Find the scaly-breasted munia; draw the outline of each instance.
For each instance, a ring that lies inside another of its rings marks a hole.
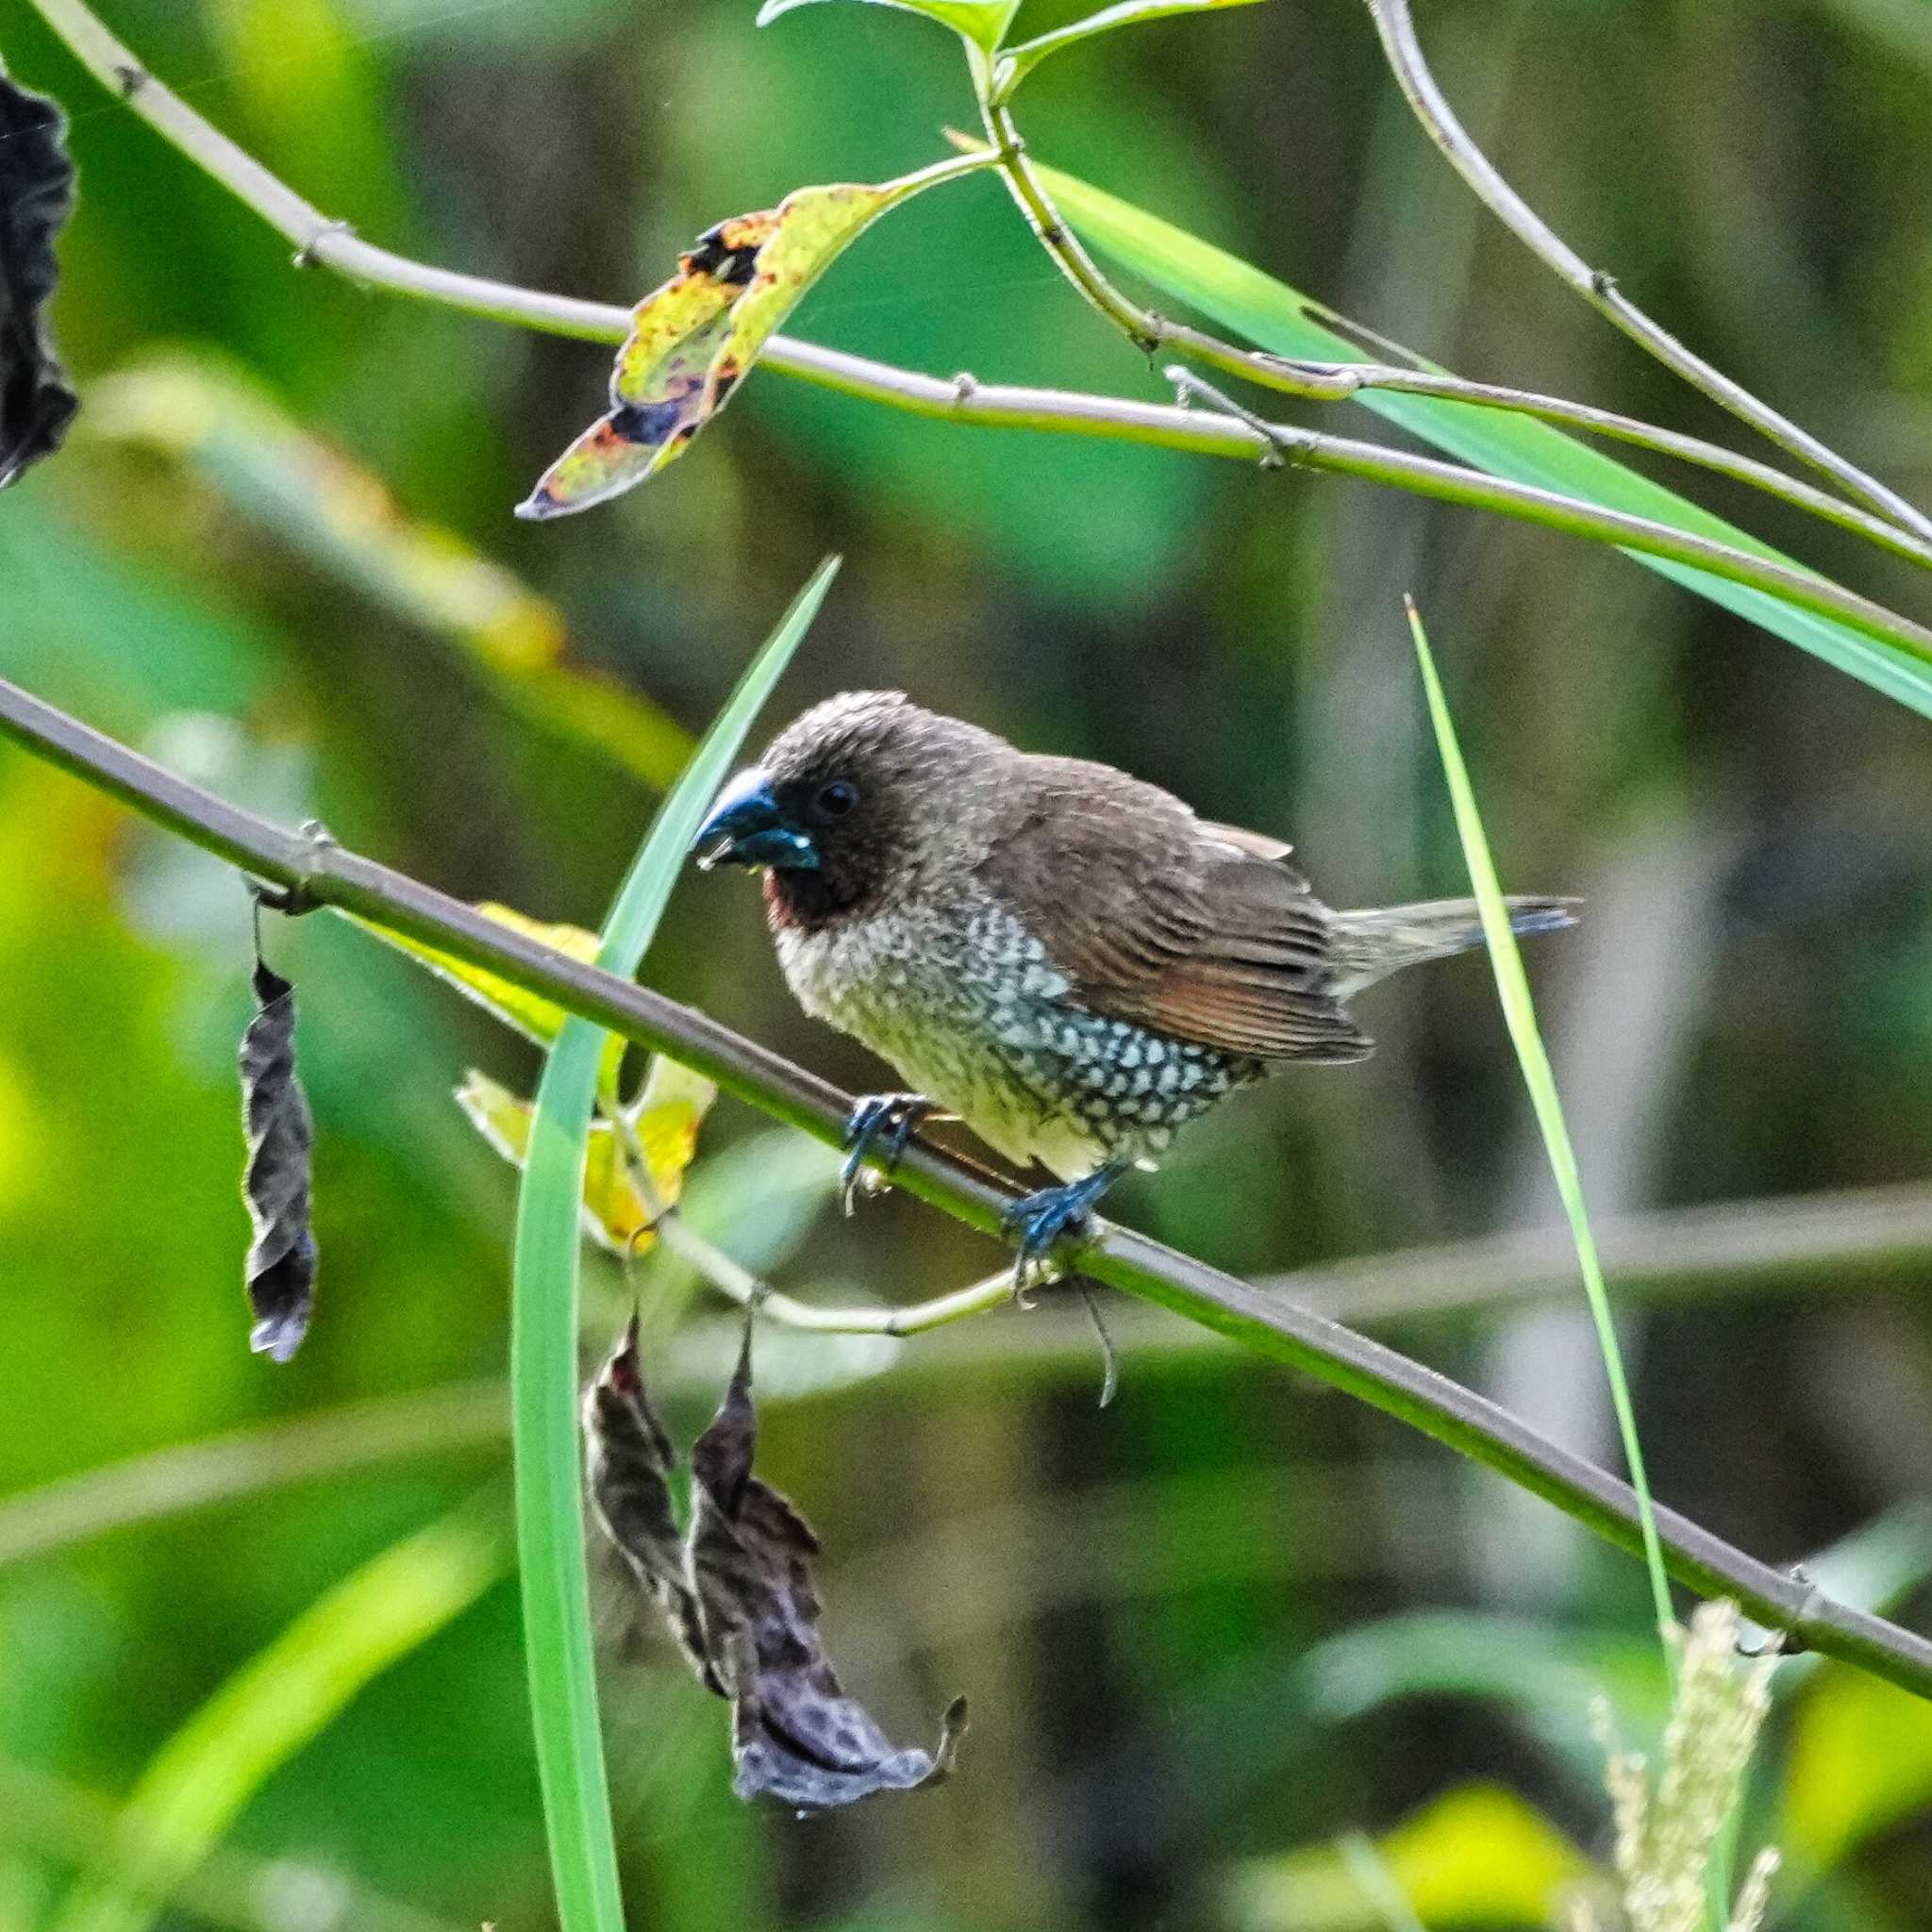
[[[893,1066],[916,1091],[872,1096],[856,1109],[848,1135],[847,1195],[874,1141],[887,1140],[887,1171],[922,1118],[942,1108],[1015,1163],[1040,1162],[1066,1184],[1027,1196],[1010,1213],[1023,1278],[1129,1165],[1153,1166],[1180,1126],[1288,1062],[1360,1060],[1373,1049],[1345,1008],[1353,995],[1397,969],[1480,944],[1479,916],[1469,899],[1339,912],[1315,897],[1280,840],[1202,820],[1169,792],[1098,762],[1022,753],[990,731],[922,708],[896,692],[846,692],[806,711],[721,792],[694,844],[702,864],[761,866],[768,917],[787,982],[807,1011],[854,1036]],[[1570,925],[1570,901],[1521,897],[1508,901],[1518,934]]]

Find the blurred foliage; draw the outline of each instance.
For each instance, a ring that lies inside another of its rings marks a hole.
[[[1817,661],[1594,549],[1357,486],[1097,442],[948,428],[758,372],[687,462],[598,516],[532,528],[509,508],[605,395],[610,357],[291,272],[286,247],[90,83],[19,0],[0,0],[8,69],[68,103],[84,183],[54,323],[86,406],[69,448],[0,501],[0,670],[244,804],[333,830],[459,895],[594,926],[660,786],[812,560],[836,547],[847,569],[769,716],[846,685],[897,685],[1040,747],[1113,758],[1230,819],[1291,835],[1322,891],[1346,904],[1457,890],[1460,867],[1401,623],[1400,592],[1422,599],[1507,884],[1585,895],[1587,923],[1531,963],[1593,1211],[1907,1180],[1932,1161],[1932,856],[1923,723]],[[831,1643],[895,1736],[963,1687],[975,1717],[960,1775],[919,1801],[811,1824],[734,1805],[715,1711],[612,1613],[605,1708],[633,1921],[655,1928],[1240,1925],[1246,1876],[1374,1835],[1429,1925],[1533,1925],[1517,1891],[1430,1893],[1531,1840],[1599,1863],[1610,1843],[1586,1709],[1599,1689],[1641,1739],[1659,1695],[1641,1571],[1341,1401],[1212,1351],[1130,1356],[1120,1403],[1096,1414],[1093,1370],[998,1314],[963,1349],[771,1336],[762,1456],[825,1537]],[[247,905],[234,877],[20,756],[0,750],[0,1283],[9,1375],[0,1456],[9,1491],[262,1423],[502,1372],[510,1177],[448,1100],[465,1066],[527,1091],[534,1053],[367,935],[317,917],[275,929],[275,962],[300,981],[323,1262],[314,1332],[281,1371],[242,1347],[235,1042],[247,1010]],[[748,3],[642,10],[621,0],[111,0],[110,24],[217,123],[363,235],[451,266],[630,304],[722,209],[768,207],[800,181],[892,179],[971,109],[951,37],[878,7],[814,7],[755,32]],[[1932,495],[1932,36],[1923,0],[1436,0],[1421,22],[1445,85],[1531,202],[1702,351],[1921,501]],[[1707,436],[1725,431],[1486,224],[1408,119],[1351,0],[1285,0],[1085,42],[1029,77],[1022,107],[1032,150],[1472,375],[1567,392]],[[0,1925],[52,1923],[163,1747],[341,1582],[470,1499],[492,1452],[425,1450],[41,1551],[0,1573]],[[161,1926],[542,1926],[549,1912],[514,1592],[499,1588],[369,1683],[254,1793]],[[1281,1080],[1196,1129],[1160,1177],[1122,1188],[1122,1215],[1221,1264],[1256,1271],[1557,1216],[1484,970],[1467,961],[1376,991],[1366,1068]],[[1852,1292],[1678,1302],[1625,1320],[1638,1410],[1657,1493],[1772,1560],[1794,1560],[1924,1490],[1932,1337],[1919,1263]],[[1164,397],[1158,378],[1057,278],[995,182],[966,180],[867,232],[799,308],[791,332],[911,368]],[[1932,1756],[1920,1706],[1848,1672],[1791,1665],[1743,1836],[1785,1845],[1777,1923],[1794,1932],[1915,1932],[1932,1888]],[[721,1105],[687,1177],[692,1224],[791,1291],[913,1300],[985,1271],[991,1247],[899,1197],[825,1216],[832,1157]],[[741,881],[681,885],[647,977],[853,1086],[879,1070],[791,1008]],[[1431,1356],[1601,1457],[1613,1452],[1579,1307],[1428,1329]],[[1657,473],[1723,515],[1908,609],[1914,574],[1720,484]],[[1833,1585],[1924,1612],[1924,1524],[1895,1519],[1907,1562]],[[673,1353],[714,1394],[733,1336],[698,1323]],[[587,1284],[593,1346],[628,1310],[620,1271],[598,1260]],[[684,1265],[657,1251],[638,1270],[645,1305],[690,1292]],[[1023,37],[1066,25],[1075,0],[1030,0]]]

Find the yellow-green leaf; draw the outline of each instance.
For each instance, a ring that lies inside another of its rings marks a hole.
[[[375,1677],[425,1643],[470,1607],[504,1573],[506,1554],[501,1530],[473,1511],[458,1511],[402,1540],[336,1584],[222,1685],[163,1744],[128,1795],[111,1853],[78,1884],[58,1922],[62,1932],[143,1932],[164,1909],[170,1894],[199,1864],[275,1773],[320,1733]]]
[[[1197,13],[1253,4],[1255,0],[1122,0],[1089,16],[1009,48],[1000,57],[995,73],[995,97],[1004,102],[1040,61],[1085,39],[1122,27],[1185,13]]]
[[[670,1060],[655,1058],[640,1099],[616,1121],[602,1117],[591,1125],[582,1209],[584,1233],[614,1254],[644,1253],[656,1240],[651,1230],[664,1209],[675,1205],[682,1192],[684,1174],[694,1155],[699,1126],[717,1091],[710,1082]],[[527,1157],[533,1105],[480,1073],[471,1071],[455,1094],[458,1104],[485,1139],[514,1165],[522,1168]],[[627,1139],[634,1141],[649,1178],[648,1191],[640,1185]]]
[[[874,219],[908,192],[908,178],[880,185],[831,184],[797,189],[780,204],[771,234],[758,249],[747,286],[731,309],[728,330],[707,373],[704,392],[709,410],[720,408],[765,343],[829,264]]]
[[[1376,1843],[1381,1862],[1416,1915],[1435,1932],[1462,1927],[1546,1927],[1555,1922],[1565,1896],[1595,1876],[1595,1869],[1570,1840],[1522,1797],[1505,1787],[1477,1783],[1450,1790],[1407,1819]],[[1321,1845],[1239,1867],[1232,1887],[1231,1918],[1245,1932],[1378,1932],[1386,1918],[1341,1850]]]
[[[1783,1848],[1823,1869],[1837,1863],[1861,1840],[1917,1811],[1932,1798],[1932,1705],[1856,1671],[1835,1666],[1821,1674],[1798,1707],[1791,1732],[1781,1824],[1773,1837]]]
[[[495,1017],[541,1047],[554,1043],[568,1015],[554,1002],[489,971],[359,916],[356,923],[414,958]],[[585,963],[594,963],[600,943],[595,934],[568,924],[544,924],[500,904],[482,902],[474,908],[482,915]],[[614,1036],[607,1044],[599,1076],[599,1093],[613,1101],[625,1042]]]
[[[1018,5],[1018,0],[870,0],[874,4],[921,15],[953,28],[960,36],[989,54],[998,46]],[[756,17],[756,24],[762,27],[777,18],[819,0],[766,0]]]

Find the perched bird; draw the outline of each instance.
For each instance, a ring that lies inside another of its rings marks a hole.
[[[955,1115],[1014,1163],[1039,1162],[1063,1182],[1014,1204],[1008,1229],[1019,1237],[1021,1282],[1129,1166],[1154,1166],[1182,1125],[1288,1063],[1357,1061],[1373,1050],[1345,1004],[1391,971],[1481,944],[1479,915],[1470,899],[1339,912],[1316,898],[1279,840],[1203,820],[1167,791],[1099,762],[1023,753],[988,730],[924,709],[895,691],[836,695],[804,713],[721,792],[692,845],[701,864],[761,867],[768,918],[786,979],[806,1011],[852,1035],[895,1067],[913,1091],[862,1100],[848,1127],[847,1202],[862,1163],[883,1140],[886,1174],[921,1121],[939,1110]],[[1508,902],[1518,934],[1569,926],[1572,901],[1517,897]]]

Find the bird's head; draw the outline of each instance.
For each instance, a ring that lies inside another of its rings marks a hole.
[[[767,903],[783,923],[813,925],[889,901],[936,871],[972,863],[970,826],[974,808],[1007,745],[990,733],[911,705],[901,692],[843,692],[806,711],[779,735],[758,764],[738,774],[724,787],[692,843],[701,868],[730,864],[765,869]]]

